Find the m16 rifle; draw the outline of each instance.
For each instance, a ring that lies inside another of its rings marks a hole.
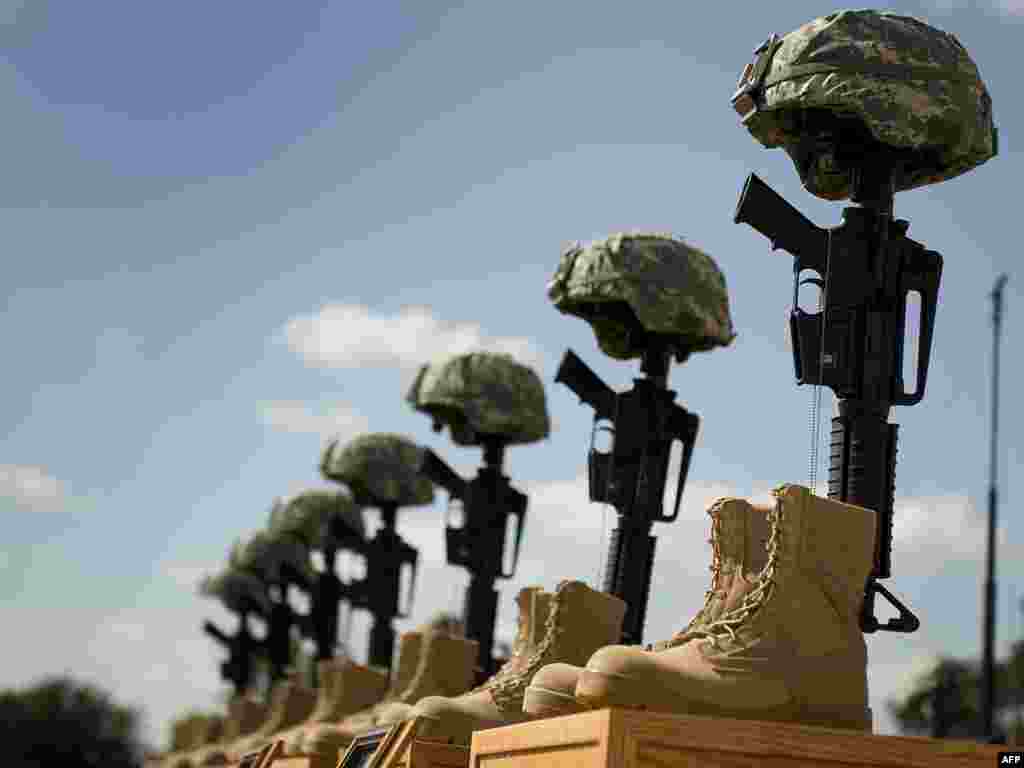
[[[642,378],[634,379],[633,389],[617,394],[570,349],[565,353],[554,380],[565,385],[594,410],[595,432],[598,421],[610,422],[613,442],[609,452],[597,451],[592,444],[588,457],[589,500],[614,505],[618,522],[611,537],[604,576],[603,590],[626,601],[628,605],[623,625],[622,643],[641,644],[653,568],[656,538],[649,533],[654,522],[671,522],[676,519],[699,427],[699,417],[674,402],[676,393],[666,387],[672,347],[657,334],[647,334],[638,327],[633,336],[648,339],[641,363]],[[664,497],[672,445],[677,441],[681,444],[682,451],[673,512],[664,513]]]
[[[288,525],[288,521],[276,520],[272,517],[271,526],[281,529],[279,535],[293,537],[300,545],[309,550],[319,549],[323,559],[324,570],[309,577],[291,570],[289,574],[310,597],[310,609],[308,615],[297,617],[297,623],[303,635],[313,640],[316,646],[316,661],[332,659],[338,642],[340,603],[346,601],[351,603],[354,594],[351,586],[341,580],[336,571],[337,557],[343,551],[361,553],[365,547],[365,540],[361,526],[355,526],[342,515],[335,515],[331,519],[329,535],[311,537],[308,527],[300,525]]]
[[[232,683],[236,694],[240,695],[249,689],[252,679],[253,668],[252,659],[262,651],[262,643],[252,635],[248,623],[248,612],[238,613],[239,621],[238,629],[230,636],[210,621],[204,621],[202,627],[204,632],[212,638],[228,652],[228,659],[221,663],[220,668],[221,679]]]
[[[347,541],[366,558],[366,576],[350,584],[352,607],[368,610],[374,618],[369,640],[369,665],[390,668],[394,649],[395,633],[392,623],[395,618],[409,618],[417,579],[418,551],[401,538],[395,528],[398,507],[430,504],[434,498],[433,484],[418,472],[422,454],[418,445],[400,435],[385,433],[370,433],[357,436],[341,449],[335,440],[326,446],[321,458],[320,471],[325,478],[348,485],[353,503],[361,507],[376,507],[380,512],[380,525],[371,539],[359,541],[335,519],[329,529],[330,534],[341,541]],[[401,604],[403,571],[409,574],[409,585],[404,608]]]
[[[421,472],[461,502],[464,515],[462,527],[446,525],[446,551],[448,564],[464,567],[470,573],[470,581],[465,593],[463,613],[467,637],[479,643],[478,667],[482,679],[488,678],[497,670],[493,656],[494,632],[497,614],[498,593],[494,586],[496,579],[511,579],[517,566],[528,501],[527,496],[512,488],[502,469],[506,441],[496,437],[483,437],[484,463],[473,480],[467,482],[430,449],[425,449]],[[516,519],[512,560],[509,570],[505,570],[505,545],[509,517]]]
[[[398,504],[359,496],[357,501],[368,506],[376,506],[380,511],[381,525],[371,539],[355,540],[348,531],[342,529],[341,522],[336,519],[332,524],[331,534],[348,547],[362,554],[366,561],[365,577],[352,582],[345,588],[352,607],[369,611],[374,618],[369,637],[368,665],[390,668],[395,644],[395,632],[392,622],[396,619],[404,619],[410,617],[418,570],[418,551],[402,539],[396,529]],[[404,567],[409,569],[408,592],[402,606],[402,575]]]
[[[891,577],[892,528],[898,425],[888,423],[889,409],[895,405],[911,406],[921,402],[925,391],[943,261],[941,255],[906,237],[909,222],[892,218],[894,191],[902,163],[899,151],[868,142],[851,142],[836,152],[838,164],[852,169],[852,202],[860,204],[843,209],[843,224],[828,229],[815,226],[753,173],[746,180],[734,217],[735,223],[746,223],[771,240],[773,249],[782,248],[794,256],[794,305],[789,319],[797,384],[828,385],[838,398],[838,415],[832,419],[828,497],[877,511],[878,527],[874,568],[867,585],[860,622],[863,631],[915,632],[920,625],[918,618],[877,580]],[[903,378],[904,342],[908,298],[913,291],[920,296],[920,320],[914,388],[907,392]],[[799,307],[798,294],[801,285],[809,283],[822,289],[821,311],[809,314]],[[874,615],[875,595],[881,594],[900,614],[882,624]],[[800,279],[806,269],[818,274],[816,278]]]
[[[339,602],[346,601],[352,603],[354,595],[351,585],[342,581],[336,572],[337,555],[342,551],[361,552],[365,543],[362,535],[346,526],[342,520],[337,520],[333,527],[339,535],[328,537],[321,550],[325,569],[318,576],[312,592],[310,619],[312,623],[310,635],[317,647],[317,661],[332,658],[334,649],[338,641],[339,619]]]

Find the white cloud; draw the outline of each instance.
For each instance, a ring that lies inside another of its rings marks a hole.
[[[352,368],[364,366],[393,366],[409,370],[437,358],[479,350],[511,354],[524,364],[540,367],[541,355],[532,342],[524,337],[494,337],[486,335],[479,324],[470,322],[452,322],[437,318],[429,308],[418,306],[406,307],[391,315],[377,314],[364,305],[342,304],[328,304],[315,313],[297,316],[286,322],[281,334],[288,345],[307,365],[336,368]]]
[[[51,510],[59,507],[64,498],[64,490],[62,484],[54,477],[48,474],[44,468],[38,466],[5,464],[0,466],[0,496],[12,499],[18,506],[39,511]]]
[[[273,401],[263,405],[263,417],[267,426],[280,431],[294,433],[317,434],[323,437],[339,437],[343,439],[368,430],[369,420],[348,404],[338,403],[323,410],[315,410],[307,403],[299,401]]]
[[[26,4],[26,0],[3,0],[0,4],[0,25],[12,25],[17,22],[19,13],[23,10]]]
[[[163,572],[178,588],[195,593],[198,589],[199,582],[204,576],[216,573],[223,566],[215,563],[172,562],[167,564],[163,568]]]

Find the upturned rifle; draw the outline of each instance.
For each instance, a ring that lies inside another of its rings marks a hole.
[[[316,646],[316,661],[332,659],[338,642],[339,616],[339,603],[352,600],[354,592],[350,585],[342,581],[336,572],[337,555],[342,551],[362,552],[365,547],[365,541],[360,532],[347,525],[341,518],[332,519],[330,535],[326,537],[320,549],[325,567],[311,582],[298,584],[310,597],[310,611],[308,615],[297,617],[296,621],[303,635],[313,640]],[[311,543],[295,533],[306,547],[312,548]]]
[[[248,611],[238,613],[239,621],[238,629],[230,636],[210,621],[204,621],[202,627],[204,632],[229,652],[229,656],[220,666],[220,673],[223,680],[231,682],[235,689],[236,694],[240,695],[247,691],[252,683],[253,657],[261,653],[262,645],[251,633],[248,623]]]
[[[408,618],[411,614],[418,570],[418,551],[403,540],[396,530],[398,504],[359,496],[356,500],[361,505],[377,507],[380,511],[382,524],[371,539],[364,539],[357,536],[336,517],[331,530],[336,539],[350,549],[363,555],[366,560],[365,578],[352,581],[346,588],[351,607],[369,611],[373,617],[369,640],[369,665],[390,668],[395,642],[394,620]],[[402,570],[408,565],[410,576],[405,605],[401,605]]]
[[[875,566],[867,582],[860,624],[865,633],[878,631],[913,632],[921,625],[917,617],[877,580],[891,577],[892,531],[898,425],[887,422],[891,405],[911,406],[921,402],[925,391],[943,261],[942,256],[906,236],[910,223],[892,217],[895,180],[900,168],[899,153],[882,146],[865,146],[854,152],[851,202],[859,204],[843,209],[841,226],[818,228],[753,173],[746,180],[734,217],[735,223],[746,223],[794,257],[794,296],[790,325],[797,384],[827,385],[838,398],[838,415],[832,419],[828,497],[877,511]],[[907,303],[912,291],[920,296],[920,316],[914,389],[907,392],[903,376]],[[799,305],[799,288],[806,283],[815,285],[823,292],[820,312],[805,312]],[[881,594],[900,614],[882,624],[874,615],[875,596]],[[818,276],[801,280],[805,269]]]
[[[528,501],[527,496],[514,489],[502,471],[505,442],[495,437],[483,438],[484,464],[472,480],[467,482],[430,449],[425,449],[421,472],[461,502],[464,518],[461,527],[446,524],[446,551],[448,564],[464,567],[471,576],[465,592],[463,613],[467,636],[479,643],[478,667],[483,677],[490,677],[494,670],[493,648],[498,598],[494,585],[496,580],[512,578],[517,566]],[[509,517],[516,519],[512,559],[509,569],[505,570],[505,547]]]
[[[591,501],[611,504],[617,512],[617,523],[611,537],[605,570],[603,590],[626,601],[627,609],[623,625],[622,643],[641,644],[653,568],[656,538],[649,533],[654,522],[673,522],[677,516],[699,426],[699,417],[674,402],[676,393],[666,387],[672,347],[654,334],[648,334],[649,342],[642,356],[641,371],[644,377],[635,379],[631,390],[618,394],[604,383],[571,349],[565,352],[554,381],[564,384],[594,410],[595,432],[599,421],[611,423],[612,445],[608,452],[597,451],[592,444],[588,456],[589,497]],[[664,498],[671,448],[675,440],[681,443],[682,451],[673,512],[664,513]]]

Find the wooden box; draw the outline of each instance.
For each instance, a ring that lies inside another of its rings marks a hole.
[[[385,731],[367,734],[356,739],[343,754],[337,764],[337,768],[465,768],[469,763],[469,748],[416,738],[420,724],[419,718],[395,724]]]
[[[817,768],[832,766],[846,768],[994,768],[998,752],[1009,748],[960,741],[877,735],[788,724],[660,714],[632,710],[606,709],[579,714],[540,720],[477,732],[473,734],[470,761],[472,768],[691,768]]]

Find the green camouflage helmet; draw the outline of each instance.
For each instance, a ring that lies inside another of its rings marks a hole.
[[[729,300],[724,276],[713,260],[703,252],[670,235],[640,233],[620,234],[585,245],[574,243],[563,251],[558,269],[548,286],[548,296],[559,311],[581,317],[593,327],[601,351],[615,359],[626,360],[643,356],[644,344],[631,330],[629,318],[606,309],[615,304],[628,306],[646,332],[664,335],[671,340],[677,360],[682,361],[693,351],[705,351],[730,344],[735,337],[729,310]]]
[[[338,517],[346,527],[361,538],[365,538],[365,525],[362,512],[346,494],[325,489],[312,489],[299,493],[281,504],[276,504],[272,510],[268,530],[275,534],[299,536],[312,549],[321,549],[329,530],[329,524]]]
[[[257,531],[247,539],[236,541],[229,556],[229,565],[261,575],[267,582],[278,583],[285,579],[284,567],[288,567],[302,578],[310,579],[314,576],[308,557],[308,550],[293,537],[282,537],[266,531]]]
[[[347,484],[357,503],[373,506],[383,503],[392,503],[402,506],[416,506],[430,504],[434,499],[433,483],[419,472],[423,459],[423,450],[417,445],[401,435],[385,433],[359,435],[340,449],[336,440],[329,443],[323,453],[320,468],[324,478]]]
[[[432,416],[436,431],[448,425],[453,442],[465,446],[480,445],[481,437],[487,435],[499,437],[508,444],[527,444],[546,438],[551,430],[542,381],[532,369],[519,363],[511,355],[474,351],[422,366],[406,398],[415,409]]]
[[[793,158],[806,189],[822,199],[841,200],[850,197],[851,176],[831,151],[807,149],[812,129],[807,127],[807,115],[821,111],[866,129],[871,138],[889,147],[905,150],[904,167],[896,179],[896,191],[933,184],[961,175],[998,154],[997,131],[993,123],[991,98],[974,62],[957,38],[911,17],[869,10],[846,10],[820,17],[778,39],[774,34],[755,54],[755,59],[743,72],[732,104],[755,139],[767,148],[783,147]]]
[[[261,581],[251,573],[230,567],[212,576],[207,575],[202,578],[199,585],[199,593],[204,596],[220,600],[228,610],[240,613],[254,607],[257,611],[266,615],[269,611],[270,605]]]

